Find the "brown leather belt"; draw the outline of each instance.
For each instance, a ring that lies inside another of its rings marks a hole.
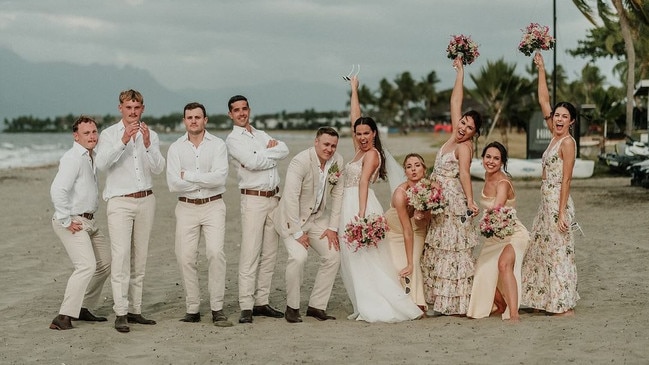
[[[257,196],[268,197],[272,197],[275,195],[279,192],[279,187],[276,187],[274,190],[270,191],[263,191],[246,189],[242,189],[240,190],[241,194],[248,195]]]
[[[122,197],[139,198],[147,197],[148,195],[152,195],[154,191],[150,190],[145,190],[147,191],[141,191],[129,194],[122,195]]]
[[[184,197],[179,197],[178,199],[179,201],[193,204],[200,205],[216,200],[220,199],[222,198],[222,194],[218,194],[207,198],[197,199],[192,199]]]
[[[82,213],[78,215],[89,220],[93,220],[94,216],[94,214],[92,213]]]

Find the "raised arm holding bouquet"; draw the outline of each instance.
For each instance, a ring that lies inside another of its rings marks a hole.
[[[453,129],[450,137],[438,151],[434,168],[431,178],[443,187],[442,196],[447,205],[442,214],[432,215],[421,264],[424,277],[424,290],[427,301],[434,311],[447,315],[464,315],[467,311],[474,269],[473,249],[478,243],[478,235],[471,219],[467,220],[467,212],[474,216],[479,210],[474,201],[470,172],[470,166],[473,154],[473,137],[479,133],[482,121],[480,114],[472,110],[462,113],[464,69],[463,60],[458,56],[452,63],[457,72],[450,102],[450,112]]]
[[[553,108],[550,103],[550,96],[546,81],[546,74],[541,53],[537,52],[533,60],[538,68],[538,97],[540,106],[547,125],[553,137],[542,157],[542,167],[541,202],[532,226],[531,234],[532,240],[524,260],[522,273],[524,282],[522,304],[526,306],[554,314],[571,315],[580,297],[577,291],[577,271],[575,259],[575,243],[573,233],[570,228],[574,222],[575,208],[570,193],[572,175],[576,157],[576,142],[569,132],[576,119],[577,111],[574,105],[568,102],[559,102]]]

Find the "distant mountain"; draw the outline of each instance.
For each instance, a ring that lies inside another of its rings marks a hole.
[[[312,108],[318,111],[339,110],[346,109],[346,88],[338,88],[327,85],[290,80],[269,84],[262,84],[237,90],[230,88],[216,88],[212,90],[194,90],[190,89],[173,91],[166,88],[153,78],[148,71],[129,66],[121,67],[101,65],[90,65],[86,66],[59,62],[48,62],[38,63],[28,62],[10,50],[0,48],[0,121],[26,115],[43,118],[70,114],[117,115],[118,96],[120,91],[129,88],[137,89],[144,94],[146,108],[145,115],[159,116],[182,111],[182,107],[189,101],[198,101],[205,104],[209,114],[227,113],[227,99],[234,94],[243,94],[249,98],[253,112],[259,114],[301,111]]]

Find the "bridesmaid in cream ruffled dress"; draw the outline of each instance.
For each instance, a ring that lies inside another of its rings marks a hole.
[[[482,122],[480,114],[473,110],[462,113],[464,69],[462,61],[459,57],[452,63],[457,72],[450,102],[450,111],[453,130],[449,138],[438,151],[432,177],[442,188],[442,194],[447,205],[442,213],[431,217],[421,263],[424,280],[424,292],[430,311],[447,315],[465,315],[468,307],[474,271],[473,249],[479,242],[478,234],[472,219],[480,210],[474,201],[470,172],[470,166],[473,153],[473,136],[478,135]]]
[[[513,234],[503,239],[493,236],[485,240],[479,257],[476,263],[470,302],[467,316],[473,318],[484,318],[493,313],[502,313],[502,319],[519,320],[518,311],[522,293],[521,288],[521,271],[522,263],[529,241],[529,233],[523,224],[516,218]],[[480,204],[485,209],[493,208],[497,206],[507,206],[515,209],[516,196],[511,180],[506,171],[508,156],[506,148],[500,142],[492,142],[483,149],[482,155],[485,171],[485,182],[481,195]]]

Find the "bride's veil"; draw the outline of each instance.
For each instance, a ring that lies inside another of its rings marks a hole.
[[[384,148],[385,162],[387,177],[390,188],[391,196],[400,184],[406,181],[405,173],[403,167],[398,163],[387,149],[388,148]]]

